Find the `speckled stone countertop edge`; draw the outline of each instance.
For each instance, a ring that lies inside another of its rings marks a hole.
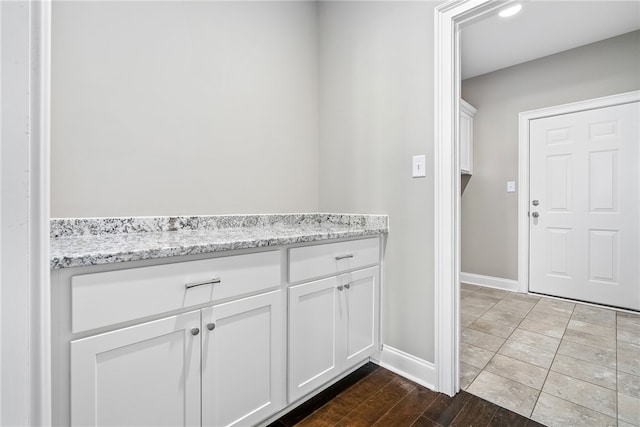
[[[372,214],[320,213],[287,213],[283,214],[257,214],[165,216],[72,218],[53,218],[50,222],[50,238],[121,234],[148,232],[179,231],[190,230],[216,230],[234,228],[248,228],[280,225],[289,226],[329,224],[379,228],[388,228],[388,216]]]
[[[135,227],[115,227],[111,233],[107,232],[97,224],[87,221],[96,221],[114,225],[113,218],[82,219],[80,223],[83,227],[89,224],[92,230],[104,230],[99,233],[71,232],[51,238],[51,249],[50,268],[54,270],[63,268],[110,264],[124,262],[255,248],[286,245],[327,240],[373,236],[388,233],[388,217],[384,215],[320,214],[296,214],[276,217],[261,215],[255,216],[249,221],[243,221],[246,217],[236,215],[231,223],[242,225],[231,227],[220,227],[217,221],[227,224],[224,218],[198,217],[210,222],[206,226],[198,227],[186,221],[178,222],[189,224],[185,227],[169,230],[161,228],[147,228],[143,231],[134,231]],[[115,224],[133,224],[140,219],[145,221],[149,218],[117,218]],[[171,217],[153,217],[152,222],[160,218],[173,218]],[[258,223],[253,220],[259,218]]]

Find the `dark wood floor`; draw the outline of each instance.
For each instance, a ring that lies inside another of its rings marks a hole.
[[[465,392],[461,392],[453,398],[430,390],[374,364],[369,363],[342,380],[273,423],[268,427],[317,426],[399,426],[419,426],[512,427],[532,427],[543,425]]]

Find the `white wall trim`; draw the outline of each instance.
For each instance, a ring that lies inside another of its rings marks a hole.
[[[32,78],[31,85],[31,113],[32,117],[31,200],[30,213],[32,273],[31,288],[31,319],[32,323],[31,338],[32,355],[31,360],[31,385],[32,389],[30,414],[33,425],[48,426],[52,424],[51,340],[50,247],[50,125],[51,109],[51,0],[31,1],[32,16],[30,26],[32,44],[31,59]]]
[[[516,280],[482,275],[471,273],[460,272],[460,281],[464,283],[488,287],[510,291],[517,292],[519,291],[519,284]]]
[[[519,171],[518,182],[518,279],[520,292],[528,292],[529,288],[529,201],[530,197],[529,192],[529,156],[530,142],[529,138],[530,122],[532,120],[553,116],[625,104],[640,101],[640,90],[623,93],[554,106],[519,113],[519,162],[518,167]]]
[[[436,370],[434,364],[414,356],[392,347],[384,345],[377,364],[383,367],[430,389],[435,390],[436,376]]]
[[[459,106],[461,78],[459,25],[510,2],[490,0],[452,0],[437,7],[434,12],[434,108],[434,250],[435,346],[436,390],[452,396],[459,391],[459,316],[460,224],[459,119]]]
[[[51,425],[50,351],[49,242],[49,115],[50,1],[38,1],[0,2],[0,43],[0,89],[2,93],[0,164],[0,231],[2,235],[0,255],[0,425]]]

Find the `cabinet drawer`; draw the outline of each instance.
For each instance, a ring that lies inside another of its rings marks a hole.
[[[279,251],[265,252],[178,263],[73,276],[71,280],[72,328],[73,333],[84,331],[154,315],[212,301],[216,301],[279,286],[281,282],[281,259]],[[208,283],[187,288],[187,286],[204,282]]]
[[[294,248],[289,249],[289,282],[294,283],[318,277],[330,275],[377,264],[380,260],[379,237],[366,239]]]

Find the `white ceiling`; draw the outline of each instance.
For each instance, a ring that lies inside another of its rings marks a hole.
[[[461,51],[462,57],[462,79],[469,78],[615,36],[640,29],[640,0],[611,1],[575,0],[569,1],[547,0],[527,0],[519,2],[524,6],[519,14],[509,18],[501,18],[494,12],[462,27]]]

